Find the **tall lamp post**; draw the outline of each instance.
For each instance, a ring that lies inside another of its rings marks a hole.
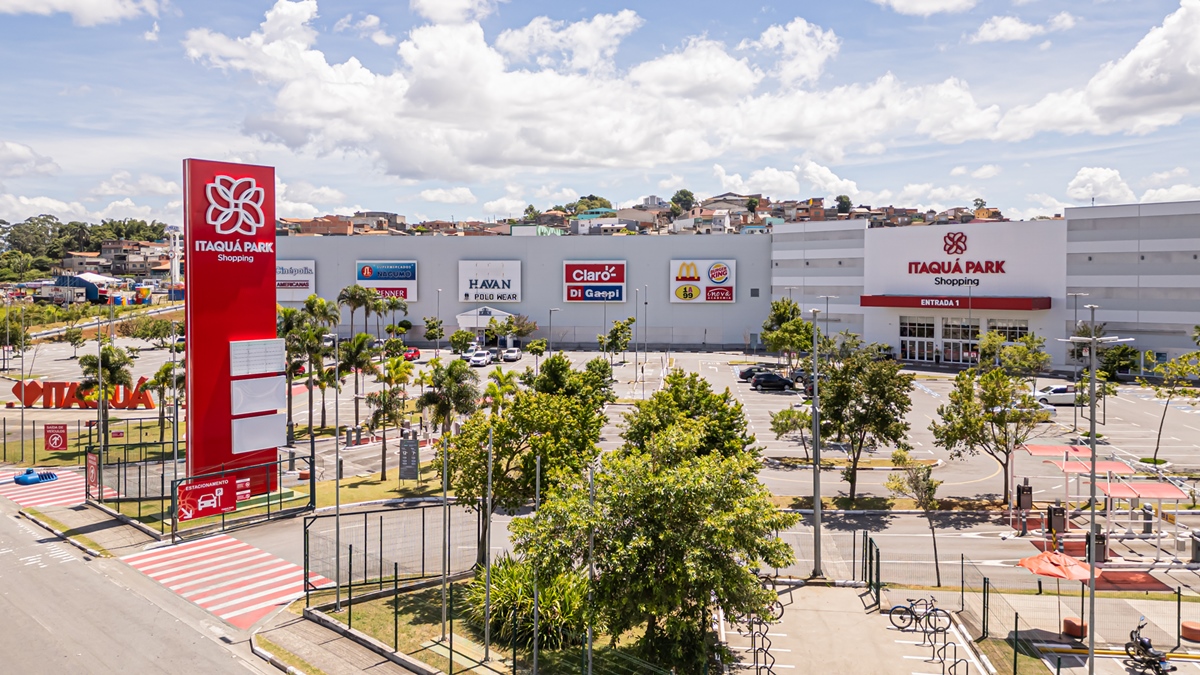
[[[643,332],[643,352],[648,362],[648,333],[649,329],[648,320],[648,300],[649,298],[648,285],[643,285],[643,297],[644,319],[646,327]],[[643,372],[642,381],[642,399],[645,399],[645,377]],[[636,314],[636,306],[635,311]]]
[[[1098,345],[1132,341],[1132,338],[1119,338],[1115,336],[1097,337],[1095,333],[1095,311],[1099,306],[1090,304],[1085,306],[1090,312],[1091,329],[1089,337],[1073,336],[1064,341],[1072,343],[1084,343],[1089,345],[1089,406],[1090,410],[1089,429],[1089,441],[1091,460],[1089,471],[1090,485],[1090,518],[1087,553],[1089,570],[1088,663],[1088,675],[1095,675],[1095,587],[1096,575],[1095,571],[1097,540],[1096,485],[1097,478],[1096,473],[1097,452],[1096,445],[1096,355]]]
[[[553,356],[553,316],[555,312],[561,311],[561,308],[551,308],[549,311],[549,338],[547,351]]]
[[[335,431],[334,435],[335,455],[335,578],[336,594],[335,611],[340,611],[340,572],[341,568],[340,541],[340,483],[341,475],[340,452],[340,426],[339,419],[340,397],[340,344],[336,333],[329,333],[324,336],[332,338],[335,348]]]
[[[634,374],[634,382],[636,386],[638,379],[638,330],[637,313],[640,300],[640,289],[635,288],[635,296],[634,313],[633,342],[635,349]]]
[[[435,357],[440,357],[440,349],[441,327],[439,324],[438,338],[437,336],[435,347]],[[437,291],[437,296],[436,317],[440,322],[440,297],[443,290],[439,288]]]
[[[813,328],[812,363],[812,385],[813,389],[812,404],[813,437],[814,441],[813,460],[813,495],[814,561],[813,578],[823,578],[822,566],[821,543],[822,512],[820,470],[820,433],[818,353],[819,332],[817,322],[819,309],[813,308],[811,312],[813,317],[812,324]]]
[[[1068,293],[1067,296],[1073,298],[1073,305],[1074,315],[1072,327],[1072,333],[1078,328],[1078,298],[1088,296],[1088,293],[1080,293]],[[1078,358],[1072,358],[1073,368],[1073,383],[1077,388],[1079,383],[1078,362]],[[1078,425],[1077,421],[1078,413],[1078,406],[1076,403],[1073,407],[1073,429],[1078,432]],[[1072,335],[1067,335],[1068,340]]]
[[[829,309],[829,303],[830,299],[839,299],[839,296],[833,295],[822,295],[817,297],[825,300],[825,322],[824,333],[827,337],[829,334],[829,329],[828,325],[830,316]]]

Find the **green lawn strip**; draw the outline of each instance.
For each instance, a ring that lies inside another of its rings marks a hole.
[[[993,638],[988,638],[976,642],[977,647],[988,659],[996,669],[998,673],[1006,673],[1013,672],[1012,664],[1014,655],[1012,643],[1006,640]],[[1017,675],[1046,675],[1046,666],[1040,659],[1018,650],[1017,655]]]
[[[259,647],[275,656],[279,661],[308,675],[325,675],[325,672],[313,666],[303,659],[293,654],[267,638],[257,634],[254,638]]]
[[[1100,598],[1129,600],[1171,602],[1176,602],[1176,593],[1166,591],[1120,591],[1098,590],[1095,595]],[[1055,596],[1078,599],[1080,595],[1077,582],[1068,582],[1074,588],[1064,588],[1057,593],[1048,579],[1043,583],[1050,585],[1041,592],[1035,588],[1013,589],[997,589],[996,592],[1002,595],[1043,596]],[[900,589],[936,592],[957,592],[962,590],[959,586],[945,585],[939,587],[915,584],[885,583],[886,589]],[[1200,604],[1200,595],[1185,595],[1180,596],[1183,602]],[[955,561],[942,560],[942,565],[951,564]],[[968,592],[980,593],[979,589],[968,589]]]
[[[49,525],[69,538],[96,552],[111,558],[112,554],[103,547],[85,535],[73,533],[73,530],[61,522],[34,508],[27,508],[23,510],[45,524]]]
[[[822,497],[823,508],[843,510],[911,510],[916,508],[914,500],[883,497],[860,496],[852,503],[848,497]],[[943,498],[939,500],[939,511],[989,511],[1002,512],[1008,507],[1004,502],[992,500],[976,500]],[[779,508],[812,509],[812,496],[772,495],[772,502]]]
[[[353,605],[353,628],[371,636],[390,647],[395,639],[399,650],[447,673],[450,661],[421,645],[441,638],[441,586],[401,594],[399,598],[386,598]],[[573,646],[563,650],[539,650],[539,671],[547,675],[575,675],[579,673],[583,646]],[[465,606],[461,604],[467,582],[455,583],[454,635],[464,637],[482,649],[484,638],[481,628],[465,620]],[[594,662],[599,665],[610,664],[628,670],[628,665],[611,652],[622,649],[609,647],[609,637],[597,635],[594,641]],[[494,640],[491,645],[491,654],[494,658],[511,659],[511,646]],[[350,608],[326,613],[343,623],[348,623]],[[519,649],[518,658],[521,665],[527,665],[532,661],[528,649]],[[399,610],[399,627],[398,640],[394,631],[394,615]],[[332,594],[324,591],[320,597],[325,602],[332,600]],[[293,606],[292,612],[302,612],[302,601]],[[456,662],[456,672],[466,665]],[[313,605],[318,603],[317,594],[313,594]]]
[[[434,460],[421,465],[420,472],[423,480],[398,480],[399,473],[397,467],[389,467],[388,481],[381,481],[379,472],[365,477],[349,476],[340,480],[340,500],[342,504],[389,499],[412,497],[441,496],[441,486]],[[334,487],[335,481],[329,480],[316,483],[317,506],[332,506],[335,502]]]
[[[0,462],[7,462],[22,466],[50,467],[69,466],[82,466],[85,461],[86,448],[99,442],[97,433],[88,434],[87,429],[72,422],[67,422],[68,440],[66,451],[50,452],[44,449],[44,432],[39,428],[35,436],[31,436],[32,429],[26,432],[25,440],[22,445],[19,426],[9,427],[7,435],[0,444]],[[158,442],[158,420],[145,420],[127,425],[114,416],[109,422],[110,430],[124,432],[124,438],[109,439],[109,461],[152,461],[169,460],[172,454],[170,420],[166,421],[162,443]],[[185,425],[180,424],[180,437],[187,435]],[[186,448],[186,442],[180,442],[181,459]]]

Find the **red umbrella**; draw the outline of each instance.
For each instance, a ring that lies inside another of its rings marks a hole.
[[[1059,579],[1077,580],[1083,582],[1089,580],[1091,569],[1089,565],[1071,556],[1052,550],[1047,550],[1036,555],[1020,560],[1018,566],[1023,567],[1040,576],[1052,577],[1056,579],[1056,592],[1059,592]],[[1061,627],[1061,600],[1055,604],[1058,609],[1059,624]]]

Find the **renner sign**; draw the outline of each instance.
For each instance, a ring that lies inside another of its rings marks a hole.
[[[626,260],[618,261],[564,261],[564,302],[625,302]]]
[[[502,261],[459,261],[459,297],[462,302],[478,303],[521,302],[521,260],[504,260]]]
[[[188,159],[184,161],[184,202],[187,255],[186,282],[188,292],[186,357],[189,367],[187,382],[188,428],[187,476],[193,476],[225,469],[235,469],[277,460],[276,446],[238,454],[233,453],[233,418],[231,402],[230,342],[275,338],[276,288],[274,169],[267,167]],[[255,471],[251,477],[255,494],[272,488],[265,476],[274,472]]]

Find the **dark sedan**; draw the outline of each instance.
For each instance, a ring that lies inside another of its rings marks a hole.
[[[752,388],[758,391],[773,389],[788,391],[792,389],[794,385],[793,381],[788,378],[773,372],[763,372],[754,376],[751,381]]]
[[[739,379],[746,381],[751,380],[756,375],[765,372],[771,372],[768,367],[760,365],[753,365],[755,366],[750,366],[743,369],[739,372]]]

